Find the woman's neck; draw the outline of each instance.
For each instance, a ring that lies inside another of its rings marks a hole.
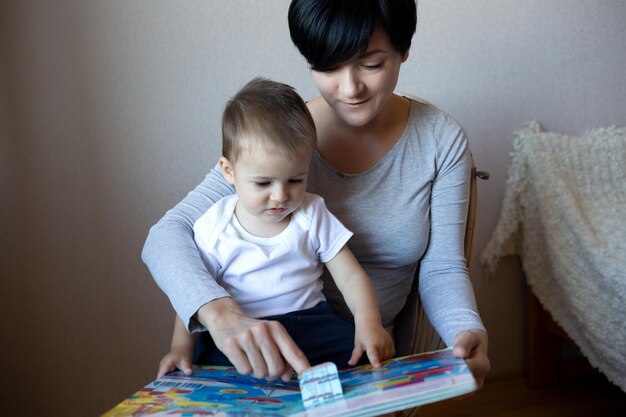
[[[410,101],[394,94],[376,117],[363,126],[353,126],[349,125],[339,118],[332,108],[321,98],[316,99],[309,103],[309,107],[313,116],[318,133],[318,150],[322,158],[339,170],[345,173],[355,174],[367,171],[379,162],[400,138],[406,127],[410,110]]]

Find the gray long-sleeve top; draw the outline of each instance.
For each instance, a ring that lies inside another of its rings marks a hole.
[[[470,167],[469,149],[463,129],[449,116],[430,104],[413,101],[407,127],[393,148],[370,170],[356,175],[341,173],[315,153],[311,163],[308,191],[323,196],[328,207],[354,234],[348,245],[370,277],[375,288],[384,326],[391,329],[395,317],[404,305],[417,268],[419,272],[419,290],[421,299],[430,321],[447,344],[451,345],[459,331],[473,329],[484,329],[476,308],[474,296],[464,257],[463,246],[468,199]],[[207,272],[193,240],[193,224],[214,202],[235,191],[222,177],[218,168],[214,167],[200,184],[151,228],[143,250],[142,256],[157,283],[169,298],[174,308],[191,332],[204,329],[194,316],[198,309],[207,302],[229,295]],[[342,313],[350,314],[330,275],[324,273],[324,292],[328,300]]]

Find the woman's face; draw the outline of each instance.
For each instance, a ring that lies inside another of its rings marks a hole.
[[[353,127],[362,127],[375,119],[387,102],[396,88],[401,64],[407,59],[408,53],[403,56],[393,47],[386,32],[379,26],[373,33],[364,52],[358,54],[349,60],[328,71],[312,71],[313,78],[321,95],[342,121]]]

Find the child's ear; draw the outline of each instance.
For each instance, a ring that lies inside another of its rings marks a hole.
[[[230,161],[226,158],[222,156],[219,160],[219,165],[221,169],[222,173],[224,177],[230,184],[234,184],[234,170],[232,165]]]

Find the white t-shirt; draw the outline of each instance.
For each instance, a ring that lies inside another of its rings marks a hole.
[[[327,209],[323,199],[316,195],[307,193],[301,207],[293,213],[289,225],[278,235],[267,238],[252,235],[241,226],[233,212],[238,200],[237,195],[227,196],[220,200],[194,223],[195,240],[208,270],[250,317],[261,317],[286,313],[313,307],[325,299],[322,293],[323,284],[320,278],[323,270],[323,264],[333,259],[353,234]]]

